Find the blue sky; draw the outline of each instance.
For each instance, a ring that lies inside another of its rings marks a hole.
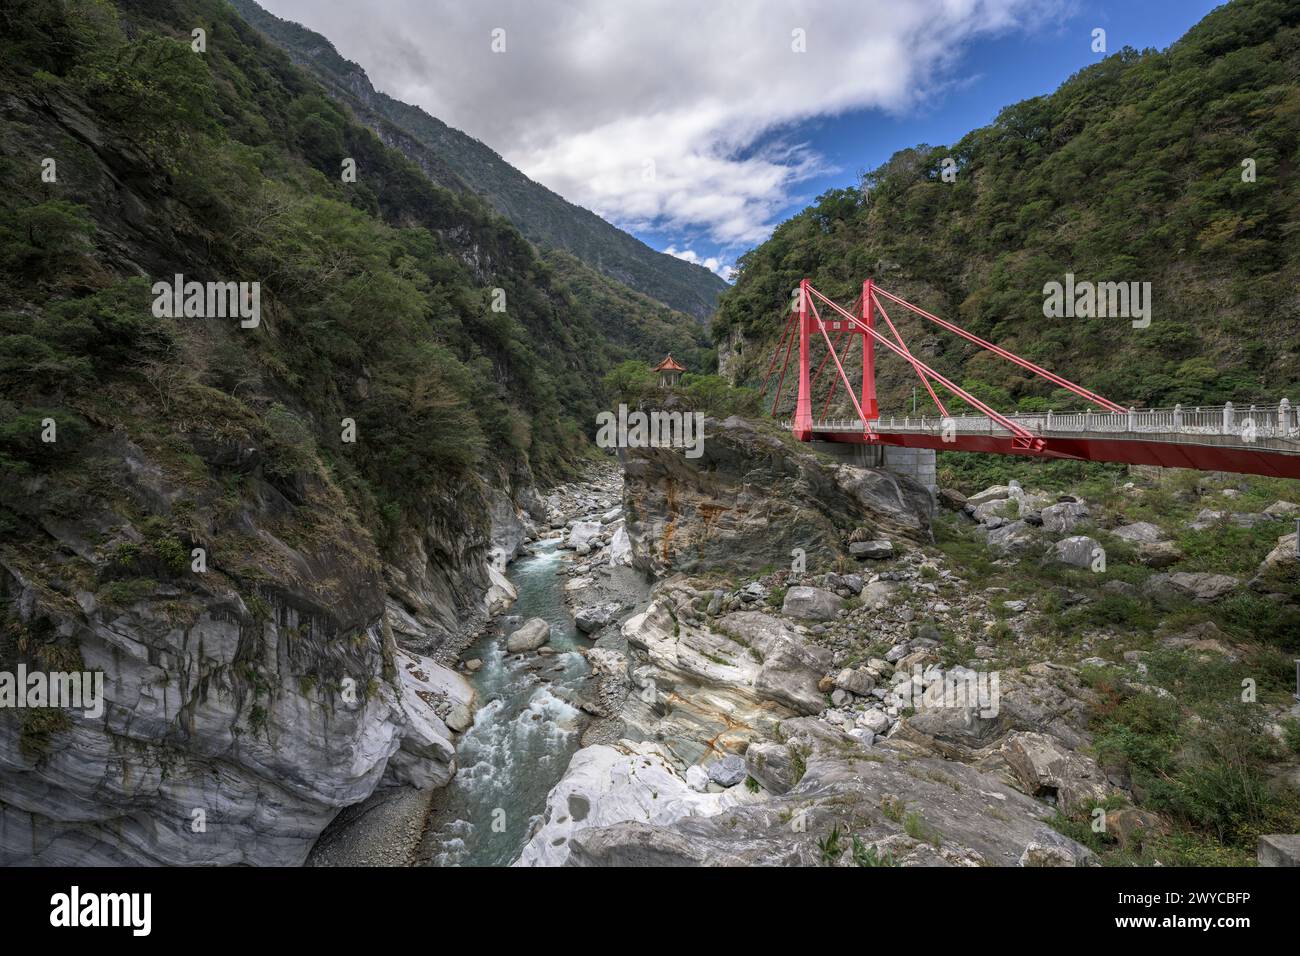
[[[1091,31],[1096,26],[1106,30],[1107,53],[1126,47],[1165,49],[1220,3],[1208,0],[1103,0],[1081,4],[1060,23],[1026,34],[1018,32],[970,43],[963,51],[947,93],[922,109],[899,116],[879,109],[857,110],[838,116],[810,119],[780,133],[784,138],[804,142],[838,168],[802,183],[776,216],[777,222],[797,213],[827,189],[857,184],[857,170],[877,168],[898,150],[922,143],[941,145],[953,144],[969,131],[992,122],[1003,106],[1053,91],[1072,74],[1106,56],[1091,51]],[[706,230],[684,233],[677,229],[632,228],[633,233],[656,249],[691,248],[701,257],[715,257],[731,263],[750,246],[713,242]]]

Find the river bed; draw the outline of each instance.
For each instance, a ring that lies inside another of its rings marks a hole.
[[[554,540],[536,542],[533,554],[519,558],[507,572],[519,595],[510,613],[525,620],[540,616],[552,625],[549,654],[506,655],[504,635],[499,627],[489,630],[461,655],[463,660],[481,659],[483,667],[469,678],[479,694],[480,705],[472,726],[465,733],[458,746],[458,770],[452,782],[438,795],[419,857],[426,866],[504,866],[515,860],[528,837],[534,820],[544,809],[547,795],[563,774],[579,744],[583,716],[564,698],[566,691],[577,687],[588,674],[587,660],[577,650],[588,643],[576,630],[564,600],[563,560]]]

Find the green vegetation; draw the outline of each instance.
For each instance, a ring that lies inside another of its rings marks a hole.
[[[914,839],[938,847],[942,838],[936,829],[931,826],[916,812],[908,812],[903,821],[905,833]]]
[[[866,176],[861,189],[833,189],[779,227],[771,239],[741,258],[736,286],[724,296],[712,330],[717,343],[739,326],[748,341],[740,381],[760,382],[782,327],[781,306],[804,276],[831,297],[851,302],[865,278],[1124,405],[1195,405],[1247,400],[1273,401],[1300,393],[1300,354],[1277,344],[1300,340],[1300,318],[1287,304],[1300,277],[1294,178],[1290,176],[1300,142],[1300,8],[1286,0],[1240,0],[1218,7],[1166,51],[1124,49],[1075,75],[1054,93],[1008,106],[992,125],[972,131],[952,146],[905,149]],[[926,361],[1001,411],[1078,407],[1078,399],[893,307],[889,313],[913,347],[933,334],[939,343]],[[1083,281],[1151,282],[1153,303],[1150,327],[1136,330],[1126,318],[1044,318],[1044,284],[1063,281],[1067,270]],[[877,358],[882,409],[886,415],[909,412],[915,375],[893,356]],[[975,455],[943,464],[958,476],[982,468]],[[1044,473],[1087,475],[1091,466],[1060,462]],[[943,182],[940,166],[950,156],[957,164],[956,181]],[[1245,158],[1255,160],[1256,181],[1242,181]],[[937,413],[922,389],[920,413]],[[1015,466],[999,462],[1001,478],[1015,475]]]
[[[824,865],[835,865],[842,853],[841,836],[838,824],[835,824],[828,835],[818,839],[818,845],[821,855]]]
[[[853,835],[851,845],[852,858],[855,866],[860,867],[890,867],[897,866],[896,860],[889,853],[880,853],[875,846],[869,847],[863,844],[857,835]]]
[[[598,313],[610,297],[627,299],[627,286],[685,313],[672,336],[694,337],[727,285],[708,269],[656,251],[587,210],[570,203],[513,168],[489,147],[420,110],[372,89],[363,68],[339,55],[329,40],[300,25],[274,17],[249,0],[231,0],[244,19],[305,64],[338,102],[345,103],[366,126],[384,131],[386,140],[412,140],[402,146],[440,185],[455,192],[479,196],[518,227],[525,237],[548,250],[545,260],[568,279],[575,290],[592,285],[600,287],[590,296],[574,291]],[[682,362],[691,368],[711,367],[711,363]],[[684,348],[677,357],[688,357]],[[657,309],[660,317],[669,310]]]
[[[678,385],[669,392],[659,387],[657,373],[653,372],[650,364],[635,360],[627,360],[614,367],[605,377],[604,383],[610,394],[631,407],[643,402],[654,404],[664,401],[670,396],[684,408],[698,411],[719,418],[735,415],[754,415],[761,411],[756,390],[746,387],[732,387],[720,376],[708,374],[683,373]]]
[[[0,509],[7,545],[40,554],[42,516],[112,513],[137,526],[162,506],[125,499],[118,478],[125,446],[163,481],[183,489],[172,526],[112,562],[100,580],[81,582],[112,606],[128,606],[186,570],[191,546],[201,539],[243,592],[285,568],[245,527],[249,509],[276,513],[275,535],[290,543],[359,551],[371,567],[408,532],[441,522],[467,528],[483,520],[486,486],[563,479],[585,462],[597,410],[609,404],[604,376],[618,361],[659,359],[670,348],[697,370],[714,361],[698,321],[604,277],[560,250],[542,257],[522,234],[469,189],[438,186],[413,160],[389,147],[220,0],[152,4],[83,0],[19,0],[0,43],[0,78],[14,105],[0,138],[5,189],[0,208],[0,478],[11,490]],[[243,329],[235,318],[155,317],[153,283],[179,273],[188,280],[260,282],[260,324]],[[702,375],[684,387],[704,408],[718,405],[716,380]],[[199,23],[207,30],[207,52],[191,51],[190,30]],[[672,276],[694,275],[685,263],[659,256]],[[57,160],[57,182],[42,182],[42,159]],[[344,157],[357,161],[356,183],[339,175]]]

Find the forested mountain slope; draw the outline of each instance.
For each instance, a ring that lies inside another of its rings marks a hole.
[[[310,70],[386,142],[407,149],[401,140],[409,136],[428,156],[420,162],[435,180],[451,189],[471,189],[513,222],[526,237],[542,246],[567,251],[591,267],[637,291],[701,319],[709,317],[727,283],[707,269],[654,250],[587,210],[575,205],[519,172],[485,144],[446,124],[417,107],[399,101],[374,88],[362,67],[340,56],[328,39],[300,25],[275,17],[250,0],[231,0],[232,5],[252,24],[287,51],[296,62]]]
[[[1285,0],[1239,0],[1217,9],[1166,51],[1124,49],[1072,77],[1054,93],[1007,107],[992,125],[972,131],[951,147],[920,146],[899,152],[855,189],[835,189],[778,228],[771,239],[740,259],[738,282],[724,297],[712,330],[738,380],[760,382],[784,320],[783,305],[802,276],[847,303],[867,277],[926,308],[1125,405],[1216,404],[1227,400],[1271,402],[1300,395],[1300,253],[1296,243],[1300,212],[1300,6]],[[1001,408],[1078,404],[1011,366],[934,327],[903,319],[900,331],[940,371]],[[1128,318],[1046,318],[1044,284],[1064,281],[1067,272],[1080,281],[1151,282],[1152,307],[1150,327],[1136,329]],[[916,376],[892,355],[877,358],[883,412],[906,411]],[[943,160],[956,162],[956,181],[943,181]]]
[[[448,773],[455,675],[442,679],[431,660],[411,664],[410,650],[435,655],[483,616],[492,505],[571,471],[586,453],[606,369],[627,350],[612,345],[527,239],[472,192],[444,189],[329,99],[314,80],[219,0],[24,0],[7,8],[0,43],[0,475],[0,669],[104,671],[109,703],[100,719],[49,709],[0,712],[0,862],[296,862],[338,807],[365,798],[383,775],[435,781]],[[161,311],[154,283],[258,283],[256,320]],[[213,838],[188,839],[188,807],[207,808]],[[341,158],[356,158],[357,182],[342,181]]]

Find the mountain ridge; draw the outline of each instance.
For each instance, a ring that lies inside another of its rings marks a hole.
[[[251,0],[229,0],[230,4],[251,25],[325,84],[328,90],[358,109],[358,118],[383,139],[405,133],[427,150],[432,158],[425,172],[446,188],[475,192],[507,218],[531,241],[545,247],[565,250],[604,274],[639,292],[702,320],[710,315],[727,286],[726,282],[707,269],[656,250],[583,207],[568,201],[509,164],[494,149],[413,105],[402,102],[375,88],[363,66],[343,57],[328,38],[296,22],[277,17]]]

